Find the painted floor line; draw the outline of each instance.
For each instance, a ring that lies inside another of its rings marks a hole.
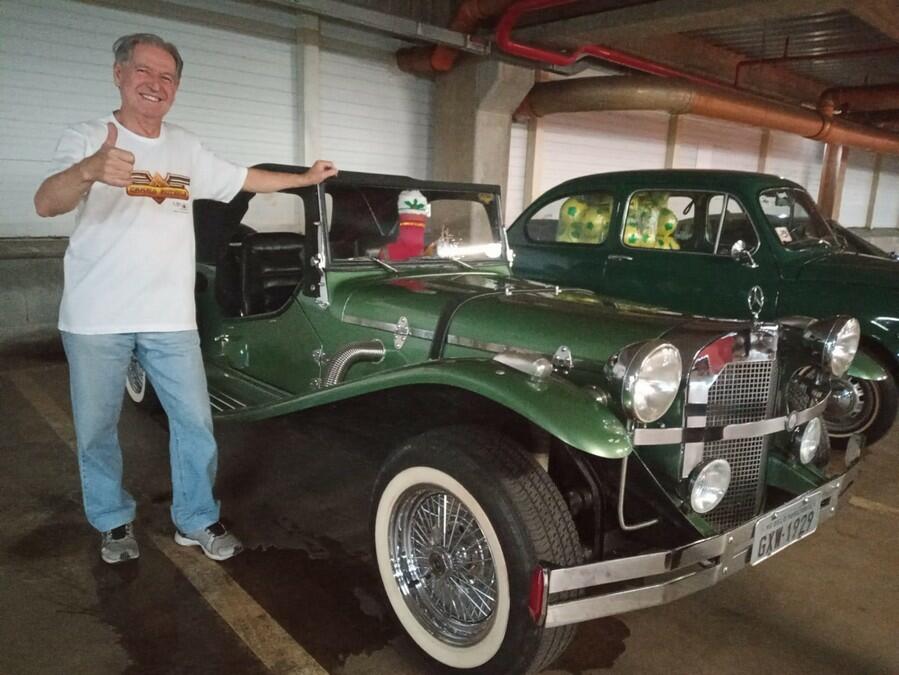
[[[221,565],[205,558],[198,549],[181,547],[172,540],[157,533],[151,533],[150,537],[158,549],[179,569],[213,609],[221,616],[260,660],[274,673],[296,675],[328,675],[326,671],[263,609],[227,573]]]
[[[198,550],[189,550],[177,545],[171,540],[157,533],[151,533],[150,538],[159,550],[171,561],[264,665],[277,675],[327,675],[327,671],[307,652],[241,587],[230,577],[222,566],[205,558]],[[75,433],[69,413],[56,403],[41,384],[25,371],[17,371],[6,374],[32,406],[37,410],[56,434],[72,452],[76,451]]]
[[[15,371],[6,374],[6,377],[12,381],[22,394],[40,414],[56,434],[67,446],[72,452],[76,452],[76,440],[70,413],[65,410],[50,396],[45,388],[26,371]]]
[[[862,497],[852,496],[849,501],[851,505],[855,506],[862,509],[874,512],[891,515],[899,515],[899,509],[876,501],[866,499]]]

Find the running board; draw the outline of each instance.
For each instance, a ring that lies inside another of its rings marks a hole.
[[[206,369],[208,392],[213,415],[220,419],[249,409],[269,406],[293,396],[290,392],[275,387],[230,369],[225,369],[207,362]]]

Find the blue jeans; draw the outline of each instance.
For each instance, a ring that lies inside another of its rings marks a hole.
[[[135,501],[122,485],[123,461],[118,436],[118,424],[123,402],[126,372],[133,353],[137,357],[169,418],[171,475],[173,490],[171,516],[176,528],[185,533],[193,533],[219,520],[219,503],[212,497],[217,461],[217,447],[213,436],[211,413],[197,330],[188,331],[90,335],[62,332],[62,338],[69,365],[70,385],[84,507],[88,522],[99,531],[107,531],[135,520]]]

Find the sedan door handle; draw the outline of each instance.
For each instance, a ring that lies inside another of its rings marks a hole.
[[[611,254],[608,256],[608,260],[613,261],[633,261],[633,257],[628,255],[620,254]]]

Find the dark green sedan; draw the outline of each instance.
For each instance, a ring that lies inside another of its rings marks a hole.
[[[777,176],[743,172],[699,170],[658,170],[599,174],[572,179],[548,191],[525,210],[509,229],[508,236],[515,253],[515,275],[563,285],[587,288],[614,297],[652,304],[695,315],[760,320],[799,314],[812,316],[853,315],[861,322],[863,353],[844,377],[835,378],[826,418],[833,443],[843,445],[860,433],[871,443],[884,436],[896,417],[899,370],[899,262],[885,254],[879,255],[848,245],[845,236],[824,221],[813,200],[800,185]]]

